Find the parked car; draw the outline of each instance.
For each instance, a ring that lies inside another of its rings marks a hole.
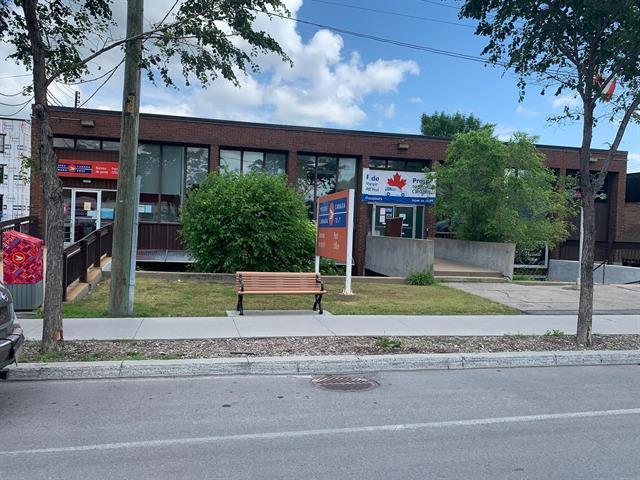
[[[22,329],[17,322],[17,318],[14,311],[12,295],[5,286],[0,285],[0,379],[6,379],[9,373],[5,370],[5,367],[16,361],[24,341],[24,337]]]

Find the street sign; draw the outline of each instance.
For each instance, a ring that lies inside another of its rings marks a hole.
[[[354,190],[350,189],[321,197],[317,201],[317,227],[316,250],[316,273],[319,273],[319,257],[329,258],[346,264],[346,277],[344,294],[351,294],[351,277],[354,216]]]

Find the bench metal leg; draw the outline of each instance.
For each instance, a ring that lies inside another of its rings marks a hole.
[[[243,300],[243,295],[239,294],[238,297],[237,303],[237,307],[236,309],[239,313],[239,315],[244,315]]]
[[[314,311],[316,310],[316,306],[317,304],[318,312],[319,314],[323,314],[322,299],[322,295],[316,295],[316,302],[314,305]]]
[[[318,295],[314,295],[315,299],[312,310],[315,311],[317,310],[318,306]]]

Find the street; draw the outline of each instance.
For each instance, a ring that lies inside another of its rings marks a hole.
[[[48,479],[329,479],[533,479],[624,479],[637,479],[640,471],[640,366],[446,371],[389,372],[366,375],[380,383],[380,387],[364,392],[336,392],[317,389],[306,376],[252,376],[23,382],[0,383],[0,474],[1,478]]]

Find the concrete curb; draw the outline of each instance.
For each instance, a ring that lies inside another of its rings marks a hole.
[[[539,367],[617,365],[631,365],[640,364],[640,350],[605,351],[506,352],[500,353],[371,355],[367,356],[344,355],[340,356],[313,356],[228,358],[183,360],[163,360],[87,362],[33,363],[10,368],[10,380],[47,380],[184,376],[238,375],[253,374],[265,375],[320,374],[387,371],[432,370],[447,370],[493,368]]]

